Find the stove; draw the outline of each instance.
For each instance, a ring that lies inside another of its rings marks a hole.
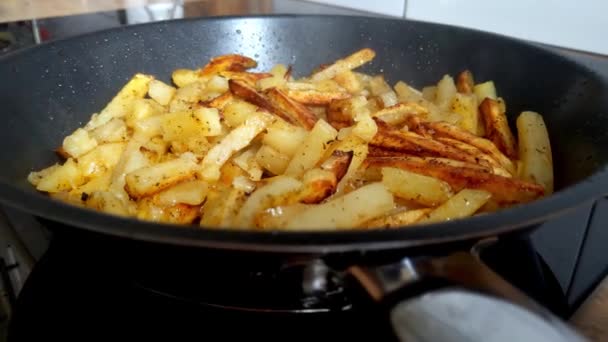
[[[305,255],[287,257],[274,254],[247,255],[120,241],[97,235],[60,231],[55,233],[47,251],[36,264],[16,300],[7,341],[29,341],[37,338],[88,339],[93,331],[96,337],[113,338],[135,337],[139,339],[170,335],[172,339],[197,339],[215,340],[212,336],[222,336],[221,341],[257,337],[267,340],[289,340],[370,339],[386,341],[395,340],[381,307],[372,303],[339,268],[340,259],[354,257],[341,255],[325,257]],[[481,257],[486,264],[554,313],[563,317],[567,312],[566,298],[558,282],[527,236],[513,236],[489,245],[482,250]]]

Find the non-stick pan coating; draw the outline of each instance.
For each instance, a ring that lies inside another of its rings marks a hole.
[[[187,245],[265,250],[316,251],[396,247],[497,234],[530,225],[606,192],[606,171],[604,166],[608,158],[608,86],[605,80],[573,62],[540,48],[498,36],[444,26],[396,20],[354,17],[298,16],[201,19],[164,22],[120,28],[47,44],[0,58],[0,99],[2,118],[0,137],[3,147],[0,157],[0,201],[26,210],[37,215],[82,228],[131,238]],[[364,47],[370,47],[377,51],[377,58],[364,71],[384,74],[390,82],[404,80],[418,86],[434,83],[445,73],[455,74],[468,67],[479,81],[494,79],[500,96],[506,98],[510,119],[523,110],[533,110],[544,114],[552,140],[556,173],[556,188],[565,190],[538,202],[464,220],[423,227],[412,227],[388,231],[323,233],[241,232],[169,226],[113,217],[60,203],[36,192],[26,181],[27,173],[56,161],[52,150],[61,144],[63,137],[88,120],[90,114],[101,109],[135,72],[151,73],[168,82],[172,69],[199,67],[212,56],[228,53],[240,53],[258,59],[260,69],[266,70],[276,63],[293,64],[296,75],[307,74],[315,67]]]

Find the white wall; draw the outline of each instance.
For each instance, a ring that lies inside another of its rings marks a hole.
[[[409,19],[440,23],[472,28],[506,35],[518,38],[574,49],[608,55],[608,17],[608,0],[447,0],[314,0],[318,2],[399,17],[405,15]]]

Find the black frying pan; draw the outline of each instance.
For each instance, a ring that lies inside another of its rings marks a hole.
[[[539,222],[607,192],[608,172],[605,167],[608,155],[608,82],[584,67],[538,47],[499,36],[450,27],[397,20],[352,17],[281,16],[273,17],[201,19],[165,22],[115,29],[46,44],[0,58],[0,98],[2,118],[0,137],[3,147],[0,157],[0,202],[73,227],[128,238],[183,245],[252,250],[292,252],[318,252],[405,247],[490,236],[528,228]],[[544,114],[553,145],[557,193],[539,201],[494,213],[456,221],[394,230],[304,233],[290,232],[254,232],[178,227],[115,217],[63,204],[35,191],[26,181],[28,171],[46,166],[55,161],[53,149],[61,144],[63,137],[88,120],[90,114],[101,109],[135,72],[151,73],[168,82],[172,70],[183,67],[196,68],[215,55],[240,52],[260,61],[259,69],[267,69],[277,63],[292,64],[296,74],[306,74],[319,64],[330,62],[364,47],[370,47],[377,51],[376,60],[364,70],[375,73],[383,72],[390,82],[404,80],[418,86],[434,83],[445,73],[454,74],[466,68],[470,69],[478,80],[495,80],[500,95],[506,99],[511,120],[521,110],[533,110]]]

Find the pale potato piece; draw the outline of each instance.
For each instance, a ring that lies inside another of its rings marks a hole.
[[[226,122],[228,126],[232,127],[236,127],[242,124],[248,117],[252,115],[258,110],[257,106],[245,101],[236,99],[226,105],[223,110],[223,114]]]
[[[445,110],[449,109],[455,95],[456,95],[457,91],[454,81],[452,77],[448,75],[444,75],[442,79],[438,82],[435,101],[436,105]]]
[[[393,196],[382,183],[373,183],[361,187],[343,196],[335,198],[328,202],[310,207],[300,213],[293,216],[285,225],[285,229],[292,230],[317,230],[321,229],[332,230],[354,228],[359,226],[369,220],[385,214],[394,208],[394,203]]]
[[[295,215],[300,213],[311,206],[309,205],[297,203],[292,205],[282,206],[278,206],[267,209],[257,214],[255,218],[255,227],[259,229],[264,229],[268,230],[275,229],[282,229],[291,218]]]
[[[92,177],[106,172],[114,168],[114,166],[118,163],[123,152],[126,146],[126,143],[109,143],[97,146],[96,148],[79,158],[77,164],[79,169],[83,176],[88,177]]]
[[[158,115],[163,113],[166,111],[164,107],[160,105],[155,101],[151,99],[138,99],[134,101],[133,110],[127,113],[124,118],[125,122],[127,126],[133,128],[138,121],[149,117]]]
[[[352,94],[356,94],[363,90],[363,86],[357,77],[352,71],[348,70],[335,76],[334,79],[338,84]]]
[[[88,198],[85,202],[86,207],[87,207],[106,213],[121,216],[129,216],[130,212],[129,207],[119,198],[115,196],[112,192],[104,191],[95,191],[88,195]]]
[[[222,131],[218,109],[212,108],[206,108],[202,107],[192,111],[168,113],[161,116],[161,124],[160,128],[164,141],[178,141],[186,143],[193,137],[203,137],[220,135]]]
[[[88,195],[94,192],[99,191],[108,191],[111,181],[112,171],[109,169],[104,172],[95,176],[95,177],[89,180],[89,181],[70,191],[70,195],[76,196],[78,198],[82,201],[83,199],[86,200]]]
[[[213,75],[206,83],[206,85],[205,90],[209,92],[222,93],[224,93],[229,90],[228,79],[224,77],[222,77],[218,75]]]
[[[426,86],[428,87],[424,87],[421,92],[422,93],[422,97],[427,100],[433,102],[436,100],[437,90],[437,86]]]
[[[382,169],[382,183],[396,196],[419,203],[420,204],[433,207],[445,202],[453,195],[451,188],[447,183],[438,179],[397,168],[386,167]]]
[[[235,153],[249,145],[254,138],[271,124],[274,119],[265,113],[257,112],[247,118],[243,124],[235,128],[222,139],[219,143],[212,147],[204,158],[201,164],[201,169],[199,174],[202,179],[209,181],[217,181],[220,177],[220,167]]]
[[[160,104],[164,106],[168,105],[172,99],[176,92],[175,88],[161,81],[157,80],[152,80],[149,84],[148,96],[155,101]]]
[[[94,138],[97,142],[101,144],[105,143],[120,142],[126,141],[128,137],[127,127],[124,120],[118,118],[114,118],[105,124],[98,127],[90,131],[89,135]]]
[[[282,120],[276,120],[273,124],[268,127],[267,131],[262,140],[264,144],[289,157],[292,157],[301,146],[308,135],[308,131],[301,127],[290,124]]]
[[[258,150],[258,146],[252,146],[241,153],[237,156],[233,158],[233,162],[242,169],[247,172],[250,180],[254,181],[258,181],[261,179],[263,172],[262,168],[258,162],[257,163],[256,157]]]
[[[240,190],[248,194],[252,193],[256,188],[256,183],[252,181],[248,178],[244,176],[238,176],[233,179],[232,183],[232,187],[236,189]]]
[[[199,180],[192,180],[183,182],[164,190],[158,194],[158,203],[164,206],[169,206],[181,203],[191,205],[200,205],[206,198],[209,190],[209,186],[206,182]]]
[[[369,111],[361,111],[356,114],[354,118],[355,124],[352,133],[367,142],[371,141],[376,134],[378,130],[376,123],[371,117]]]
[[[182,69],[177,69],[173,71],[172,76],[173,83],[179,87],[183,87],[187,85],[202,80],[198,70]]]
[[[472,215],[487,202],[489,201],[493,194],[483,190],[463,189],[440,206],[435,209],[419,222],[429,223],[453,220],[453,219],[464,218]]]
[[[376,96],[380,96],[382,94],[389,92],[393,91],[392,90],[389,84],[387,83],[382,75],[377,75],[379,76],[374,76],[370,79],[369,83],[369,87],[372,95]]]
[[[89,132],[81,128],[78,128],[70,135],[66,137],[63,141],[63,151],[72,157],[76,158],[90,151],[95,148],[98,144],[97,140],[90,135]]]
[[[462,118],[459,123],[459,126],[473,134],[478,134],[479,129],[478,126],[480,122],[477,99],[474,95],[468,94],[456,93],[453,98],[450,109],[455,113],[459,114]]]
[[[396,105],[399,101],[397,95],[394,91],[389,88],[387,92],[380,94],[378,97],[382,103],[382,106],[386,108],[386,107],[390,107]]]
[[[424,208],[424,209],[406,210],[380,217],[367,222],[362,226],[369,228],[399,228],[404,226],[411,225],[417,222],[427,215],[432,209],[428,208]]]
[[[336,193],[340,194],[349,188],[351,184],[350,184],[357,174],[361,166],[367,157],[369,151],[369,147],[365,142],[356,136],[352,135],[352,136],[340,142],[337,145],[334,150],[337,150],[347,152],[352,152],[353,156],[347,171],[338,184]]]
[[[218,191],[210,192],[204,206],[202,208],[200,226],[211,228],[235,228],[234,222],[238,213],[246,199],[246,194],[244,191],[234,188],[223,188]]]
[[[76,162],[72,158],[68,158],[64,164],[51,170],[47,170],[46,175],[39,180],[36,189],[42,191],[53,193],[71,190],[85,183],[85,178],[80,171]]]
[[[136,74],[119,92],[99,114],[94,114],[90,120],[85,126],[85,130],[91,130],[104,124],[115,118],[119,118],[123,117],[128,113],[132,111],[135,101],[142,98],[147,94],[149,83],[154,79],[152,76],[141,74]]]
[[[61,165],[59,164],[55,164],[51,166],[50,166],[39,171],[33,171],[29,173],[27,178],[29,183],[35,186],[37,186],[42,179],[43,179],[61,167]]]
[[[269,72],[274,76],[270,77],[261,79],[258,82],[258,87],[262,90],[266,90],[272,88],[277,88],[283,86],[286,82],[285,77],[288,71],[288,69],[285,65],[281,64],[276,64]]]
[[[139,198],[156,193],[171,186],[187,179],[193,178],[198,167],[195,157],[191,153],[187,153],[176,159],[150,166],[141,168],[126,174],[125,179],[125,189],[130,196],[134,198]]]
[[[495,86],[493,81],[486,81],[488,82],[481,83],[474,86],[474,93],[477,98],[478,103],[482,103],[485,99],[485,98],[489,98],[495,100],[497,99],[497,94]]]
[[[235,223],[238,227],[245,228],[253,226],[255,216],[260,212],[268,208],[282,204],[289,196],[295,196],[302,186],[301,182],[294,178],[286,176],[277,176],[264,186],[260,187],[252,193],[241,208],[236,219]]]
[[[372,50],[367,48],[358,51],[350,55],[343,59],[338,60],[333,64],[316,73],[311,76],[312,81],[316,81],[316,82],[333,78],[337,75],[349,70],[355,69],[356,68],[371,61],[375,56],[375,52]]]
[[[518,117],[516,123],[518,132],[519,146],[519,155],[521,162],[518,173],[523,180],[534,182],[543,186],[547,195],[553,192],[554,181],[552,155],[551,147],[548,132],[542,116],[536,112],[524,111]]]
[[[134,135],[132,139],[137,135],[143,138],[149,139],[154,136],[162,134],[162,127],[164,120],[165,115],[155,115],[147,118],[136,121],[136,122],[133,128],[134,130]]]
[[[263,145],[256,154],[256,160],[259,165],[264,169],[275,175],[279,175],[283,173],[287,167],[290,161],[290,157],[279,152],[273,148],[267,145]]]
[[[306,138],[296,151],[285,171],[285,174],[291,176],[298,176],[302,174],[307,170],[314,167],[322,158],[330,142],[336,139],[337,135],[337,131],[324,120],[318,120],[314,127],[308,134]]]

